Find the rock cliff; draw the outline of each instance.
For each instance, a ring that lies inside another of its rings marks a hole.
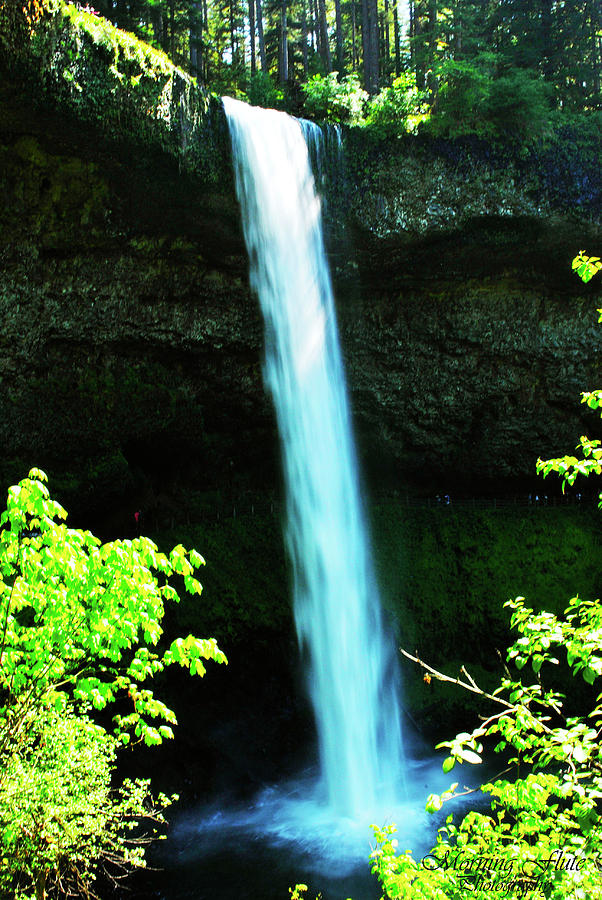
[[[126,496],[169,495],[171,487],[261,488],[278,482],[275,424],[261,381],[262,328],[256,301],[251,295],[232,180],[227,132],[220,105],[172,66],[109,31],[98,38],[82,13],[77,19],[56,11],[4,56],[0,81],[1,274],[0,437],[4,451],[0,469],[2,483],[21,476],[30,464],[46,467],[71,505],[102,510]],[[601,385],[602,331],[596,326],[597,285],[582,286],[569,270],[571,257],[582,247],[600,251],[598,142],[574,145],[567,158],[558,155],[559,142],[524,155],[479,144],[408,139],[384,145],[353,133],[346,137],[346,163],[326,184],[329,240],[345,356],[361,452],[376,485],[444,485],[465,490],[497,478],[531,476],[537,454],[565,453],[595,423],[579,404],[579,390]]]

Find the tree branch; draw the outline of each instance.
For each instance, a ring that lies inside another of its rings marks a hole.
[[[431,667],[419,658],[411,654],[402,648],[399,648],[401,653],[410,660],[416,663],[429,672],[434,678],[438,680],[455,684],[471,692],[488,699],[508,709],[515,709],[515,705],[508,702],[479,688],[463,666],[462,671],[470,681],[464,682],[459,679],[448,676]]]

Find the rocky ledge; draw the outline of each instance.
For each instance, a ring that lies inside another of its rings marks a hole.
[[[262,328],[256,301],[250,294],[225,122],[219,102],[160,54],[70,5],[49,2],[35,27],[25,29],[3,9],[0,91],[1,273],[0,437],[4,450],[0,471],[2,482],[21,476],[31,463],[49,468],[67,501],[104,510],[125,498],[161,497],[168,506],[173,486],[215,487],[232,492],[277,484],[277,440],[273,416],[261,382]],[[601,330],[596,326],[599,285],[583,286],[570,272],[570,259],[580,248],[600,249],[599,139],[562,136],[530,150],[410,137],[383,145],[356,131],[345,136],[346,165],[331,168],[325,187],[330,252],[360,448],[375,484],[389,487],[447,485],[469,490],[498,478],[529,478],[538,454],[563,453],[596,424],[579,403],[579,390],[600,386]]]

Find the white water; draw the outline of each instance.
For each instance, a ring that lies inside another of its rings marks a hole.
[[[336,815],[367,822],[393,806],[401,794],[403,759],[393,648],[384,631],[360,498],[358,474],[328,266],[324,251],[320,207],[302,128],[297,120],[277,111],[254,108],[229,98],[223,98],[232,140],[237,192],[242,210],[244,233],[250,260],[252,286],[259,296],[266,327],[265,380],[274,400],[280,434],[286,488],[287,538],[294,574],[294,609],[299,642],[307,659],[308,679],[318,732],[321,790],[329,809]]]

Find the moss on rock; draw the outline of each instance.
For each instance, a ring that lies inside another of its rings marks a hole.
[[[46,0],[38,4],[34,18],[28,16],[26,3],[22,8],[6,0],[0,6],[0,31],[5,52],[1,70],[47,108],[53,106],[93,126],[106,137],[161,150],[170,153],[184,170],[192,170],[206,185],[230,178],[229,145],[219,102],[186,73],[174,65],[166,55],[100,17],[79,9],[75,4]]]
[[[599,514],[586,506],[532,506],[479,509],[441,504],[434,508],[410,508],[393,499],[374,506],[372,517],[377,572],[385,605],[397,626],[399,644],[445,673],[457,678],[464,664],[484,688],[498,683],[506,648],[510,644],[509,615],[503,604],[521,594],[534,609],[562,613],[572,595],[594,600],[601,592],[600,563]],[[418,667],[404,663],[406,702],[412,714],[426,728],[453,727],[458,713],[474,701],[458,688],[436,682],[426,683]]]

